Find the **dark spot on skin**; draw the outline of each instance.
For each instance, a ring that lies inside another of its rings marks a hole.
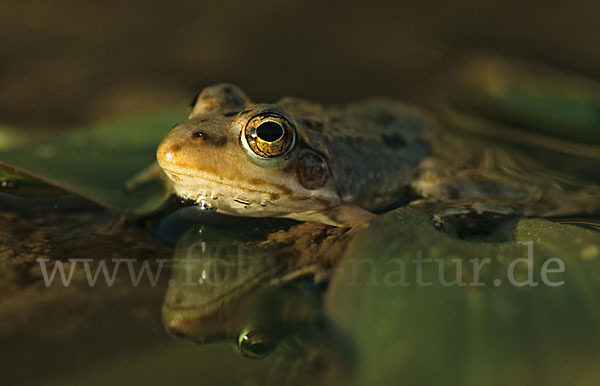
[[[323,159],[316,154],[311,152],[310,152],[300,156],[297,167],[296,174],[299,183],[307,189],[312,190],[323,187],[327,183],[328,177],[327,167]]]
[[[175,153],[179,152],[181,150],[181,146],[179,145],[172,145],[169,150],[170,152]]]
[[[235,116],[240,112],[236,111],[230,111],[232,112],[227,112],[222,115],[225,117],[231,117]]]
[[[293,191],[288,187],[286,185],[278,184],[273,184],[273,186],[274,186],[280,190],[283,194],[287,196],[291,196],[293,195]]]
[[[390,148],[395,149],[406,146],[406,142],[401,135],[397,134],[392,134],[388,135],[383,135],[383,137],[384,145]]]
[[[330,201],[324,199],[316,198],[315,196],[314,201],[315,201],[319,203],[322,207],[329,207],[333,205],[334,204]],[[338,222],[342,222],[340,221],[335,221]]]
[[[267,184],[266,183],[266,182],[258,178],[251,178],[247,181],[251,184],[259,186]]]
[[[244,101],[241,96],[240,96],[233,92],[232,88],[228,88],[229,92],[225,91],[228,89],[224,89],[224,93],[220,96],[222,103],[221,101],[221,106],[236,107],[240,107],[244,105]],[[219,98],[216,99],[219,100]]]
[[[273,201],[278,200],[280,197],[280,195],[275,193],[271,193],[270,195],[270,199]]]
[[[307,128],[321,130],[323,129],[323,124],[320,122],[308,119],[304,119],[303,121],[302,119],[302,124],[306,126]]]
[[[295,168],[295,164],[291,163],[289,163],[281,170],[286,173],[290,173],[293,172],[294,168]]]
[[[229,94],[233,92],[233,89],[230,87],[228,86],[223,89],[224,93]]]
[[[211,143],[215,146],[224,146],[227,142],[227,137],[225,136],[219,136],[221,137],[216,137],[211,140]]]
[[[448,186],[447,189],[448,198],[452,200],[457,200],[460,198],[460,194],[458,190],[454,187],[452,186]]]
[[[373,117],[373,121],[377,124],[383,126],[387,126],[393,123],[396,119],[394,115],[387,113],[381,113],[379,114],[378,114]]]

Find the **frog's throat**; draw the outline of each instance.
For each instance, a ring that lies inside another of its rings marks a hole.
[[[193,201],[203,209],[215,210],[219,212],[231,215],[257,217],[278,217],[289,218],[301,221],[311,221],[336,226],[350,226],[370,219],[375,215],[355,205],[343,204],[336,199],[330,201],[322,200],[310,200],[305,197],[295,200],[287,196],[281,197],[276,201],[270,201],[266,199],[261,202],[257,203],[250,199],[244,197],[250,196],[242,189],[236,190],[236,194],[229,196],[222,194],[223,190],[220,185],[218,189],[212,190],[205,185],[203,190],[196,185],[192,186],[179,185],[175,184],[175,191],[180,197]],[[267,194],[269,192],[261,192]]]
[[[327,211],[341,203],[337,192],[324,191],[305,194],[296,194],[291,184],[276,183],[272,184],[266,182],[261,186],[248,184],[243,181],[233,181],[222,178],[218,180],[209,176],[192,175],[169,169],[163,169],[173,182],[174,190],[178,196],[193,201],[205,209],[215,209],[221,212],[234,215],[257,217],[285,217],[297,219],[304,221],[317,221],[335,225],[339,223],[331,220],[325,221],[317,220],[324,215],[318,213]]]

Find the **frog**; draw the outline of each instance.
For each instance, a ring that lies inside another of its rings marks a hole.
[[[279,286],[301,292],[305,285],[327,288],[339,275],[339,267],[359,234],[370,226],[377,227],[375,217],[401,219],[408,213],[418,213],[419,222],[428,216],[438,229],[479,245],[507,242],[515,216],[552,216],[596,211],[600,204],[600,191],[596,185],[546,173],[534,154],[505,148],[497,137],[489,141],[453,129],[424,109],[386,98],[372,98],[344,105],[328,106],[298,98],[285,97],[274,103],[255,103],[237,85],[217,84],[204,89],[192,102],[188,119],[175,125],[160,143],[157,152],[158,163],[179,197],[193,202],[201,208],[238,216],[290,218],[304,223],[276,230],[267,229],[266,238],[255,245],[256,257],[252,253],[234,254],[230,263],[222,257],[199,256],[197,267],[204,281],[218,266],[236,267],[231,281],[214,286],[171,286],[163,304],[163,323],[170,335],[200,343],[229,341],[249,358],[263,357],[283,341],[306,329],[318,336],[322,321],[317,313],[307,313],[309,317],[282,321],[279,312],[284,308],[273,306],[271,294],[281,294]],[[206,246],[219,242],[219,235],[207,228],[201,233]],[[173,284],[188,276],[185,271],[173,270]],[[230,234],[222,241],[226,246],[239,237]],[[406,233],[402,228],[389,228],[389,232]],[[521,164],[528,165],[519,173],[512,172]],[[416,229],[406,220],[401,220],[411,229]]]
[[[336,226],[363,223],[376,215],[404,205],[431,203],[438,218],[472,212],[527,216],[562,216],[577,213],[596,213],[600,205],[600,187],[587,185],[582,195],[582,184],[565,179],[539,179],[540,167],[526,151],[516,156],[493,142],[458,135],[421,108],[382,97],[336,106],[327,106],[300,98],[285,97],[274,103],[258,103],[251,100],[243,90],[233,84],[223,83],[206,87],[192,101],[188,119],[175,125],[163,139],[157,149],[157,163],[172,183],[176,194],[205,208],[232,215],[258,217],[281,217]],[[517,162],[527,163],[529,171],[517,175],[511,172]]]

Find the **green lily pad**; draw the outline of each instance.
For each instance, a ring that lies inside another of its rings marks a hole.
[[[125,189],[126,182],[149,166],[155,163],[155,153],[159,142],[175,123],[185,118],[185,113],[180,109],[173,109],[121,120],[101,123],[92,127],[73,131],[53,138],[40,140],[21,135],[8,129],[0,130],[0,166],[4,167],[2,177],[4,181],[20,180],[19,174],[37,179],[81,196],[108,208],[129,215],[139,215],[151,212],[160,207],[171,194],[170,186],[158,174],[131,189]]]
[[[600,144],[600,83],[540,65],[485,56],[476,59],[462,67],[447,94],[445,102],[453,109],[471,115],[479,116],[515,127],[519,127],[553,137],[589,144]]]
[[[356,352],[360,359],[353,378],[356,385],[394,385],[400,383],[415,385],[503,385],[508,384],[531,385],[597,385],[600,379],[597,367],[600,356],[600,233],[582,228],[536,219],[523,219],[509,224],[493,236],[502,242],[469,241],[455,238],[435,229],[426,213],[414,209],[404,209],[377,219],[353,241],[331,285],[326,304],[329,316],[354,342]],[[482,264],[478,276],[474,264]]]

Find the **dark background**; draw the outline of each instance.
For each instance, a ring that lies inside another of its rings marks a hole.
[[[129,2],[111,0],[91,1],[3,0],[0,5],[0,121],[27,128],[58,128],[82,125],[89,121],[117,115],[188,103],[195,92],[213,82],[228,81],[239,85],[257,101],[271,101],[287,94],[327,102],[341,102],[363,98],[368,95],[386,95],[417,102],[428,99],[428,91],[422,86],[472,51],[491,51],[505,56],[533,59],[594,78],[600,77],[600,3],[596,1],[386,1],[353,2],[312,0],[296,1],[184,1],[180,0]]]

